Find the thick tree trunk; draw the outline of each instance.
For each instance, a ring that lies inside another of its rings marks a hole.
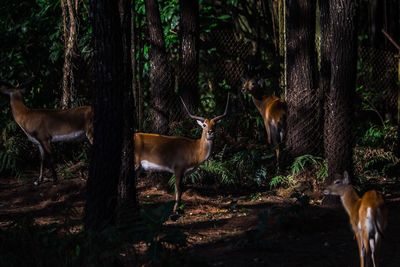
[[[77,50],[77,26],[76,22],[78,7],[78,1],[68,0],[62,0],[61,2],[63,21],[64,48],[64,62],[63,69],[62,92],[61,106],[63,109],[71,107],[71,102],[75,101],[76,95],[74,67]]]
[[[168,132],[169,128],[169,110],[172,97],[173,81],[171,70],[168,61],[167,53],[165,47],[163,32],[158,4],[157,0],[145,0],[145,5],[149,31],[150,53],[150,88],[152,125],[153,131],[157,133],[164,134]]]
[[[138,88],[136,89],[137,95],[136,104],[138,116],[137,119],[138,130],[141,131],[143,127],[144,115],[144,92],[143,94],[144,88],[143,74],[144,58],[144,53],[143,49],[144,43],[142,34],[143,28],[142,19],[142,15],[138,13],[137,15],[138,17],[136,21],[137,21],[137,28],[136,32],[137,38],[137,48],[138,52],[137,67],[138,76],[137,83]]]
[[[88,232],[99,232],[108,226],[115,223],[115,212],[118,194],[118,183],[120,175],[124,127],[124,107],[123,103],[125,74],[123,66],[123,51],[118,2],[105,0],[90,0],[90,6],[92,14],[93,42],[94,47],[93,54],[92,74],[93,80],[92,86],[94,98],[92,107],[94,111],[94,141],[91,153],[91,160],[87,185],[87,197],[85,217],[85,227]]]
[[[131,5],[131,0],[119,0],[119,8],[122,33],[123,71],[123,116],[124,120],[123,129],[123,136],[121,164],[119,190],[119,199],[120,204],[125,204],[125,202],[129,202],[129,204],[136,205],[135,171],[134,166],[134,147],[133,143],[134,129],[134,122],[135,112],[132,85],[131,39],[132,14],[131,13],[132,6]]]
[[[287,144],[289,155],[295,157],[306,154],[319,154],[322,152],[321,119],[321,111],[316,80],[316,64],[315,41],[315,26],[316,8],[315,1],[299,0],[289,0],[287,5],[288,9],[287,22],[287,92],[286,99],[288,106],[287,133]]]
[[[199,76],[199,4],[197,0],[180,0],[180,8],[181,18],[180,22],[181,36],[181,60],[179,78],[179,83],[180,94],[191,112],[195,111],[198,105],[199,101],[198,76]]]
[[[136,56],[138,52],[138,37],[137,16],[136,9],[135,4],[136,6],[136,1],[134,0],[132,1],[131,16],[131,22],[132,20],[131,29],[131,45],[132,77],[132,90],[135,101],[135,129],[137,129],[140,131],[141,127],[139,127],[139,123],[137,119],[139,118],[138,102],[137,102],[139,98],[138,73],[137,69],[138,65],[138,61]]]
[[[328,126],[326,124],[327,121],[324,120],[325,114],[327,111],[327,104],[326,99],[328,95],[330,90],[331,72],[331,56],[330,52],[331,50],[331,40],[332,42],[331,34],[331,30],[329,8],[329,1],[319,0],[320,18],[320,39],[321,37],[320,46],[320,67],[319,84],[322,97],[321,102],[321,106],[324,106],[324,112],[321,116],[322,121],[320,125],[323,125],[323,129],[325,132]]]
[[[326,124],[325,135],[325,147],[326,157],[328,161],[328,183],[335,179],[335,174],[342,175],[345,170],[352,172],[353,138],[353,133],[352,129],[353,123],[353,106],[352,104],[355,91],[357,55],[357,32],[356,1],[350,0],[332,0],[330,3],[330,15],[332,40],[330,52],[331,64],[331,75],[330,90],[327,95],[325,117]]]

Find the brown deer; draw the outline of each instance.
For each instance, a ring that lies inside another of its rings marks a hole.
[[[51,142],[58,142],[76,140],[86,136],[92,145],[93,135],[92,121],[93,113],[90,106],[83,106],[64,110],[50,109],[30,109],[24,105],[22,93],[25,91],[15,87],[5,82],[0,82],[0,92],[4,94],[9,95],[12,113],[15,121],[25,133],[30,141],[37,145],[39,149],[41,157],[41,161],[39,178],[33,183],[37,184],[43,181],[43,165],[46,160],[52,173],[54,184],[58,180],[54,165],[52,154]]]
[[[387,224],[387,211],[384,202],[384,198],[380,192],[373,190],[367,192],[360,198],[350,183],[347,171],[345,171],[342,179],[337,179],[323,191],[325,195],[335,195],[340,196],[343,205],[349,217],[351,226],[356,238],[359,250],[360,264],[361,267],[370,266],[371,260],[374,267],[378,266],[379,262],[379,253],[381,242],[383,235],[382,231],[384,230]]]
[[[224,112],[222,115],[209,119],[191,114],[182,99],[181,100],[186,111],[191,118],[196,120],[202,129],[202,134],[200,139],[190,139],[185,137],[175,136],[168,136],[156,134],[142,133],[137,133],[134,135],[135,151],[135,169],[138,171],[142,170],[147,171],[165,171],[175,174],[175,204],[173,210],[176,216],[181,201],[183,181],[184,175],[194,170],[195,168],[208,159],[211,153],[215,134],[214,127],[227,113],[229,101],[229,94]]]
[[[263,80],[254,77],[250,78],[242,78],[243,85],[242,86],[242,92],[249,93],[252,97],[253,102],[263,119],[264,124],[267,134],[267,139],[269,146],[270,144],[275,151],[278,172],[279,172],[280,162],[280,153],[281,145],[284,141],[285,137],[286,124],[287,108],[285,101],[273,95],[267,95],[262,92],[262,84]]]

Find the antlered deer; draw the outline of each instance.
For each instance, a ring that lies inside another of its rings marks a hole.
[[[359,251],[360,263],[360,267],[368,266],[371,261],[374,267],[378,266],[379,262],[379,251],[383,234],[382,233],[386,226],[387,222],[387,211],[384,202],[384,198],[380,192],[373,190],[367,192],[360,198],[350,184],[348,173],[345,171],[342,179],[335,180],[333,184],[327,187],[324,191],[324,195],[336,195],[340,196],[343,205],[346,211],[349,216],[352,229],[356,237]]]
[[[263,93],[261,84],[262,80],[254,78],[246,78],[242,79],[243,81],[242,91],[249,93],[252,97],[253,102],[256,107],[261,115],[262,116],[267,135],[268,144],[272,146],[275,151],[277,164],[277,169],[279,172],[280,162],[280,147],[284,140],[285,136],[286,123],[287,107],[286,103],[281,99],[273,95],[268,96]]]
[[[165,171],[175,174],[175,204],[173,210],[176,216],[180,203],[182,194],[182,186],[184,175],[191,171],[208,159],[211,153],[215,134],[214,130],[216,123],[226,116],[229,102],[229,94],[223,114],[212,119],[209,119],[193,115],[189,111],[182,99],[181,100],[186,111],[191,118],[196,120],[198,124],[202,127],[202,134],[200,139],[193,139],[177,136],[168,136],[156,134],[142,133],[137,133],[134,135],[135,151],[135,168],[138,172],[141,168],[146,171],[150,170],[155,171]]]
[[[36,144],[39,149],[41,157],[40,173],[39,178],[34,182],[37,184],[43,181],[43,163],[47,161],[52,172],[53,180],[55,184],[57,181],[57,174],[54,168],[51,145],[51,142],[69,141],[79,139],[86,135],[86,136],[92,144],[93,136],[92,119],[93,115],[91,107],[87,106],[78,107],[65,110],[47,109],[31,109],[25,106],[23,102],[23,98],[22,94],[24,90],[15,87],[5,82],[0,82],[0,92],[9,95],[11,108],[14,119],[27,136],[29,140]]]

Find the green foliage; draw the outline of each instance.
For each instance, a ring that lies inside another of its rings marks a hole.
[[[293,176],[291,175],[277,175],[279,176],[274,176],[271,180],[269,184],[271,188],[275,188],[281,186],[287,187],[293,184],[294,183]]]
[[[212,2],[202,0],[198,3],[201,7],[200,18],[200,26],[202,30],[206,33],[208,33],[214,30],[225,23],[229,20],[231,19],[231,15],[227,12],[229,10],[223,10],[226,12],[220,12],[216,11],[215,7]]]
[[[161,19],[163,26],[166,47],[171,52],[169,53],[177,55],[178,53],[179,38],[178,37],[178,29],[180,17],[179,10],[179,4],[178,0],[172,0],[170,1],[160,1],[160,9]]]
[[[369,122],[364,129],[360,127],[359,132],[360,137],[358,140],[359,145],[367,147],[367,146],[375,148],[384,147],[389,150],[394,151],[395,148],[398,141],[396,134],[396,127],[387,122],[382,125],[376,125]]]
[[[320,157],[309,155],[303,155],[296,158],[293,162],[290,169],[290,174],[286,175],[279,175],[272,178],[269,184],[271,188],[275,188],[280,186],[287,187],[292,186],[296,184],[296,177],[304,173],[311,171],[311,173],[307,173],[308,176],[314,174],[318,181],[323,182],[328,175],[328,168],[326,159]]]
[[[375,126],[371,126],[365,133],[361,140],[361,143],[370,145],[375,146],[379,145],[383,141],[384,135],[384,134],[379,127]]]
[[[242,150],[228,155],[226,151],[227,147],[226,145],[220,152],[209,159],[202,164],[195,170],[191,173],[185,176],[185,180],[195,184],[202,183],[206,183],[210,181],[215,182],[220,185],[228,186],[249,185],[261,185],[265,183],[270,174],[269,169],[265,166],[266,162],[271,162],[273,155],[270,151],[266,151],[261,148],[254,148],[246,150]],[[175,176],[172,176],[169,183],[172,188],[175,182]]]
[[[19,1],[3,0],[0,11],[0,32],[2,32],[0,44],[1,48],[0,53],[1,62],[0,67],[0,78],[6,80],[13,82],[18,81],[23,81],[27,78],[34,76],[36,77],[34,85],[37,88],[46,88],[51,85],[53,87],[59,81],[54,79],[60,77],[61,70],[60,66],[62,53],[63,53],[60,36],[61,32],[61,10],[59,1],[49,0],[27,1]]]
[[[320,157],[318,157],[310,155],[304,155],[296,158],[295,159],[291,167],[291,175],[294,176],[298,175],[302,172],[303,172],[308,168],[306,167],[311,167],[317,170],[316,172],[318,180],[322,181],[326,178],[328,173],[327,170],[327,164],[326,160]]]

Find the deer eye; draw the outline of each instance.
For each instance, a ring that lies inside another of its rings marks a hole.
[[[207,126],[204,122],[203,125],[204,128],[207,127]]]
[[[341,182],[341,180],[336,180],[335,179],[334,184],[340,184]]]

